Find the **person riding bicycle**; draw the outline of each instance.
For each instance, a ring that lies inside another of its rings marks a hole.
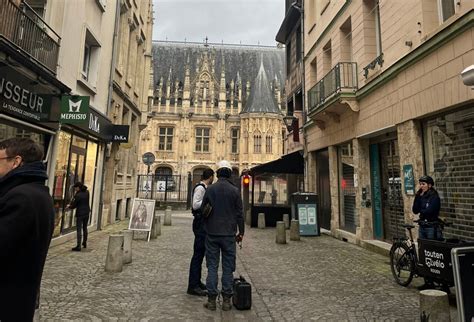
[[[413,213],[419,214],[419,238],[423,239],[442,240],[442,231],[440,225],[439,215],[441,202],[438,193],[434,188],[434,181],[432,177],[424,175],[419,180],[420,189],[417,191],[412,209]]]
[[[420,189],[417,191],[412,209],[413,213],[419,214],[419,218],[418,222],[419,226],[419,238],[423,239],[440,240],[442,239],[442,229],[440,226],[439,211],[440,213],[440,199],[437,191],[433,188],[434,184],[434,181],[432,177],[424,175],[419,180]],[[429,277],[424,277],[425,283],[417,288],[420,290],[435,288],[433,281]]]

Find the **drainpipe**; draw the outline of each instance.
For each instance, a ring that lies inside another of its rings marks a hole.
[[[114,70],[116,61],[117,53],[117,41],[119,29],[120,17],[120,1],[116,0],[115,21],[112,48],[112,59],[110,67],[108,95],[107,102],[106,111],[106,115],[109,116],[110,107],[112,99],[113,88],[114,74]],[[104,146],[103,159],[103,164],[101,177],[100,190],[99,206],[100,206],[99,214],[97,222],[97,230],[101,230],[102,217],[103,213],[104,205],[104,179],[106,171],[106,162],[107,146],[108,145]]]

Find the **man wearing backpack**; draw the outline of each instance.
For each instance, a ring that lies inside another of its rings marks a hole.
[[[194,217],[193,224],[193,231],[195,236],[194,243],[194,250],[190,265],[189,277],[187,293],[191,295],[203,296],[207,296],[206,286],[201,281],[202,264],[205,254],[205,246],[206,234],[203,217],[201,211],[201,206],[204,195],[208,185],[212,183],[214,179],[214,171],[211,169],[206,169],[203,173],[201,182],[194,187],[192,194],[192,213]]]

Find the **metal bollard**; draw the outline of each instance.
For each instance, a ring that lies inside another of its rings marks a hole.
[[[286,234],[285,223],[282,221],[278,221],[276,224],[276,243],[279,244],[286,244]]]
[[[293,219],[291,220],[290,233],[290,240],[293,241],[299,241],[300,239],[299,225],[299,221],[295,219]]]
[[[283,220],[285,227],[285,229],[289,229],[290,228],[289,215],[290,214],[283,214]]]
[[[128,264],[132,262],[132,247],[133,231],[129,230],[123,230],[122,233],[124,237],[123,256],[123,262],[124,264]]]
[[[110,272],[121,272],[123,267],[123,253],[124,235],[115,234],[109,236],[109,240],[107,254],[106,258],[105,271]]]
[[[162,223],[166,226],[170,226],[172,225],[171,208],[172,207],[167,207],[166,211],[165,209],[164,223]]]
[[[249,208],[246,212],[245,221],[246,224],[250,226],[251,224],[251,211]]]
[[[258,216],[258,228],[260,229],[264,229],[265,227],[265,214],[263,213],[259,213]]]
[[[450,321],[450,310],[448,297],[447,293],[439,290],[428,289],[419,292],[420,296],[420,318],[424,317],[428,318],[430,322],[445,321]]]
[[[152,239],[156,239],[158,235],[158,229],[160,229],[160,235],[161,233],[161,227],[160,218],[159,216],[155,216],[154,218],[153,216],[152,227],[150,233],[151,234],[150,238]]]

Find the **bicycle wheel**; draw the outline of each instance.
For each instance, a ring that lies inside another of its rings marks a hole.
[[[413,256],[409,249],[407,245],[403,243],[398,242],[393,244],[390,253],[390,262],[392,274],[395,280],[399,285],[404,286],[408,286],[412,280],[414,275],[415,268],[415,264]]]

